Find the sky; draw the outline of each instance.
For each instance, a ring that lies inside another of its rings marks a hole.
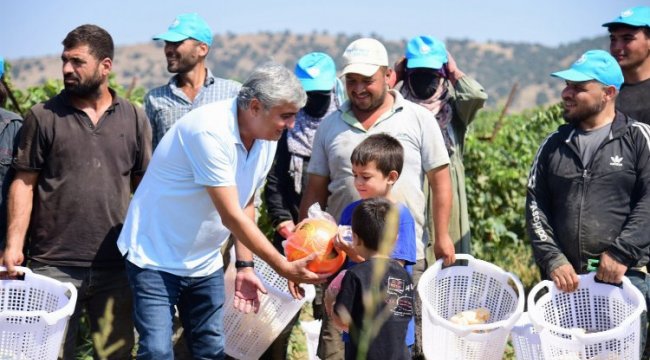
[[[112,35],[116,45],[129,45],[151,41],[152,36],[165,31],[178,13],[197,12],[208,22],[215,34],[236,33],[256,33],[260,31],[307,33],[326,30],[331,34],[343,33],[367,36],[375,34],[390,40],[399,40],[425,34],[443,39],[467,39],[482,42],[493,41],[526,42],[554,46],[606,34],[606,29],[600,26],[627,8],[640,5],[650,6],[650,0],[532,0],[327,0],[323,1],[303,0],[135,0],[2,0],[0,28],[0,56],[10,59],[56,54],[61,52],[61,41],[69,31],[82,24],[93,23],[106,29]]]

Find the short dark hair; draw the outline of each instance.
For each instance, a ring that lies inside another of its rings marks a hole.
[[[352,230],[363,244],[367,248],[374,251],[378,250],[384,234],[386,219],[387,215],[392,207],[392,204],[388,199],[375,197],[361,200],[352,213],[351,226]]]
[[[114,55],[114,46],[112,36],[105,30],[98,26],[90,24],[86,24],[80,26],[69,32],[62,42],[64,49],[71,49],[79,46],[86,45],[89,47],[89,51],[96,59],[101,60],[108,58],[112,60]]]
[[[404,150],[400,142],[395,138],[385,133],[374,134],[369,136],[356,146],[352,153],[350,158],[352,165],[359,165],[364,166],[373,161],[374,161],[378,169],[384,176],[388,176],[391,171],[395,171],[401,175],[404,159]]]
[[[617,30],[622,29],[630,29],[634,30],[641,29],[643,32],[646,38],[650,39],[650,26],[644,26],[638,27],[625,24],[616,23],[608,26],[608,30],[610,33]]]

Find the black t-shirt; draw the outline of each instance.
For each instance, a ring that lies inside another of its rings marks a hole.
[[[351,341],[345,344],[345,359],[356,359],[359,339],[359,333],[363,327],[363,320],[365,313],[365,307],[363,303],[363,294],[370,292],[374,268],[378,263],[387,261],[388,265],[381,283],[379,294],[380,298],[378,307],[373,317],[372,326],[380,326],[377,336],[371,341],[366,359],[410,359],[409,351],[405,343],[408,323],[413,315],[414,300],[413,293],[413,285],[410,275],[396,260],[390,259],[372,259],[356,265],[347,271],[341,283],[341,289],[337,297],[336,304],[337,314],[341,314],[343,308],[351,315],[350,336]],[[380,322],[384,312],[389,312],[386,321]]]
[[[643,123],[650,124],[650,78],[635,84],[623,83],[619,95],[617,96],[616,105],[617,109],[634,119]]]
[[[64,91],[46,102],[34,106],[25,118],[13,167],[19,171],[38,172],[28,235],[29,239],[28,249],[30,258],[49,265],[90,267],[123,266],[122,257],[117,248],[116,242],[123,224],[131,194],[131,177],[143,175],[151,156],[151,129],[147,118],[143,111],[116,95],[112,90],[113,102],[95,126],[86,113],[72,106]]]

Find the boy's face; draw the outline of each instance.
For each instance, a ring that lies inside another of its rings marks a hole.
[[[352,167],[352,171],[354,179],[354,185],[362,200],[363,199],[375,197],[386,197],[388,196],[393,185],[397,179],[398,175],[397,171],[392,171],[386,176],[377,168],[375,162],[372,161],[365,165],[353,164]]]

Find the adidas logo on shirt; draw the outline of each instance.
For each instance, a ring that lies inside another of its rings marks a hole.
[[[611,161],[609,165],[614,166],[621,167],[623,166],[622,163],[623,158],[617,155],[610,157]]]

